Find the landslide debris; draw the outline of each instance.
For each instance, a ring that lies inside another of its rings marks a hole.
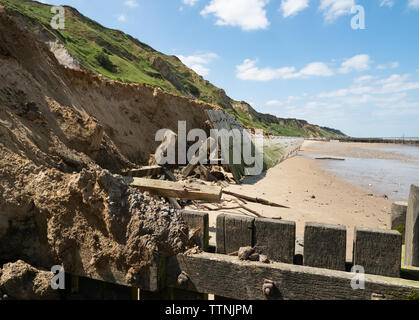
[[[5,264],[0,270],[0,300],[7,300],[11,299],[16,300],[59,300],[60,298],[58,291],[52,289],[51,282],[53,275],[51,272],[40,270],[28,264],[21,260],[16,261],[18,262]]]
[[[143,163],[160,143],[154,140],[155,131],[164,128],[177,130],[178,120],[188,120],[188,127],[200,127],[206,120],[204,110],[214,106],[164,93],[146,85],[122,83],[104,80],[85,71],[67,68],[59,63],[47,44],[39,40],[0,4],[0,259],[6,261],[22,260],[37,268],[48,270],[54,265],[62,265],[66,272],[109,281],[115,279],[127,284],[137,285],[141,275],[146,273],[155,258],[170,256],[188,249],[188,229],[178,213],[163,199],[152,197],[128,186],[117,173]],[[22,271],[22,275],[29,274],[36,280],[32,271]],[[33,297],[30,292],[24,297]]]

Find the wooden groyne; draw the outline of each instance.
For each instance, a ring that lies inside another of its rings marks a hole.
[[[412,186],[412,192],[408,205],[406,223],[406,259],[412,261],[415,267],[402,265],[402,235],[394,230],[355,228],[353,259],[349,262],[346,258],[347,231],[345,227],[316,223],[306,223],[304,235],[304,251],[302,256],[295,255],[296,222],[222,214],[217,217],[216,228],[216,247],[209,246],[209,213],[182,211],[182,215],[191,230],[200,230],[194,238],[199,249],[165,259],[157,258],[148,275],[141,276],[142,280],[133,288],[128,288],[123,281],[95,278],[112,284],[86,279],[91,277],[86,274],[71,277],[71,291],[82,296],[88,295],[96,291],[102,294],[92,298],[156,300],[207,300],[209,294],[213,294],[216,300],[232,299],[247,300],[304,300],[308,299],[339,300],[382,300],[419,299],[419,268],[416,254],[419,249],[417,233],[418,218],[417,213],[419,186]],[[243,250],[247,247],[253,251],[247,258],[243,258]]]
[[[405,139],[401,138],[397,139],[375,138],[358,138],[348,137],[346,138],[340,138],[339,141],[342,142],[349,142],[370,143],[378,143],[395,144],[399,144],[412,145],[419,146],[419,139]]]

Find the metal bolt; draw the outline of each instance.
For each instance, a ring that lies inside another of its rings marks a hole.
[[[178,277],[177,281],[178,285],[182,286],[188,282],[189,280],[189,279],[188,275],[184,272],[182,272]]]

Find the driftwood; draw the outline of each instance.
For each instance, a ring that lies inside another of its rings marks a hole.
[[[266,217],[260,214],[256,211],[240,203],[236,200],[237,206],[231,207],[219,206],[216,208],[212,208],[206,205],[200,204],[199,207],[212,211],[221,211],[239,209],[243,209],[251,213],[257,217],[261,218],[270,219],[280,220],[283,218],[281,217],[275,217],[269,218],[271,217]]]
[[[250,202],[257,203],[269,206],[277,207],[281,208],[285,208],[289,209],[289,207],[276,203],[269,201],[265,199],[260,198],[256,198],[228,191],[225,190],[221,191],[225,194],[233,196],[237,198],[245,200]]]
[[[156,180],[141,178],[125,177],[126,182],[132,186],[139,188],[142,192],[147,191],[154,195],[156,195],[168,198],[176,198],[192,200],[201,200],[211,202],[220,202],[221,198],[222,190],[219,186],[196,185],[165,181]]]
[[[204,141],[197,152],[189,164],[182,170],[182,174],[184,178],[188,177],[196,167],[200,165],[201,162],[206,158],[209,151],[210,153],[211,147],[215,142],[214,138],[209,137],[205,142]]]
[[[157,165],[154,165],[150,166],[145,166],[138,169],[133,169],[126,172],[126,176],[139,177],[154,176],[159,174],[161,173],[163,168],[161,166]]]
[[[322,157],[318,158],[314,158],[317,160],[330,160],[341,161],[345,161],[345,159],[343,158],[339,158],[325,157]]]
[[[165,168],[163,170],[165,174],[166,178],[174,182],[177,182],[177,180],[173,173],[169,170]],[[168,200],[174,207],[174,208],[179,210],[182,209],[182,208],[179,203],[175,198],[169,197],[168,196]]]

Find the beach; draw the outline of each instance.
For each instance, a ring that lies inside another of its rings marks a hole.
[[[289,209],[272,207],[251,203],[245,205],[266,217],[280,217],[284,220],[296,222],[297,241],[296,253],[302,252],[304,226],[306,222],[315,222],[346,226],[348,235],[347,248],[347,259],[352,259],[353,237],[353,231],[355,226],[371,228],[389,229],[391,218],[391,205],[394,200],[376,190],[368,178],[357,183],[345,177],[346,172],[338,173],[333,171],[336,164],[345,161],[325,160],[315,160],[316,155],[324,155],[330,157],[343,157],[346,162],[350,158],[397,161],[401,163],[409,163],[418,160],[413,156],[405,155],[394,151],[395,145],[306,141],[298,155],[283,162],[259,176],[246,178],[241,185],[230,185],[226,190],[247,195],[266,199],[289,207]],[[242,209],[225,210],[209,212],[210,218],[210,231],[214,231],[217,215],[221,213],[254,215]],[[215,232],[210,233],[210,243],[215,244]],[[225,203],[225,207],[234,207],[234,203]],[[223,197],[231,199],[228,195]],[[394,171],[399,170],[395,166]],[[352,168],[347,169],[353,172]]]

